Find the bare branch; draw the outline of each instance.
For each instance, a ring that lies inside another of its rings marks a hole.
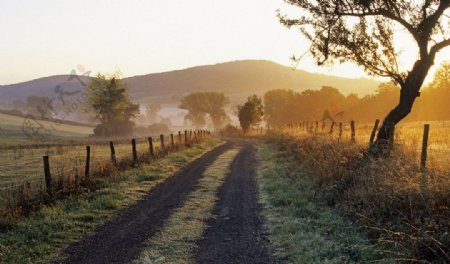
[[[430,50],[430,55],[434,60],[434,58],[436,54],[437,53],[444,48],[448,46],[450,46],[450,39],[446,39],[446,40],[440,42],[433,46]]]
[[[397,22],[410,32],[411,35],[417,40],[419,36],[418,36],[417,32],[413,26],[405,20],[399,16],[395,15],[390,12],[386,10],[377,10],[379,11],[365,12],[356,13],[350,12],[335,12],[335,15],[342,16],[357,17],[378,16],[383,16],[391,19]]]

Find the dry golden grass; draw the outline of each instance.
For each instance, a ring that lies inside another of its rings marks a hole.
[[[431,123],[428,172],[425,178],[420,172],[419,163],[422,133],[420,124],[405,124],[398,127],[395,148],[389,159],[369,159],[362,154],[368,145],[369,125],[365,131],[361,124],[357,130],[357,144],[351,144],[346,136],[339,141],[326,133],[321,135],[310,135],[298,130],[285,131],[272,138],[273,143],[293,154],[302,167],[309,173],[305,174],[320,186],[319,191],[321,196],[329,205],[338,207],[342,213],[367,228],[370,236],[375,242],[388,245],[393,252],[386,252],[386,256],[401,261],[410,262],[423,261],[421,262],[445,263],[450,262],[450,177],[449,159],[450,141],[449,135],[450,127]],[[344,130],[344,135],[350,134]]]

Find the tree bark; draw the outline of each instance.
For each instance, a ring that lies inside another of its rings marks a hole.
[[[416,61],[412,70],[408,74],[404,82],[400,84],[401,88],[399,102],[397,106],[386,116],[378,133],[377,139],[369,149],[368,153],[372,156],[379,156],[388,154],[392,146],[391,142],[393,142],[394,136],[395,126],[408,115],[411,111],[416,98],[420,96],[420,90],[431,66],[433,65],[434,58],[427,58],[429,59]]]

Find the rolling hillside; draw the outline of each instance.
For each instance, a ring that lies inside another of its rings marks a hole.
[[[156,101],[162,103],[177,103],[182,96],[194,91],[214,91],[223,92],[231,97],[233,101],[241,100],[251,93],[261,94],[272,89],[291,89],[299,91],[307,89],[316,89],[326,85],[339,88],[344,94],[355,93],[362,95],[373,93],[378,85],[378,82],[365,79],[350,79],[311,73],[301,70],[297,70],[268,61],[246,60],[190,68],[181,70],[130,77],[123,80],[129,84],[131,98],[138,102],[145,102]],[[58,84],[66,92],[71,92],[83,89],[81,83],[75,78],[68,82],[70,75],[58,75],[16,84],[0,86],[0,106],[5,106],[15,100],[24,100],[31,95],[46,96],[52,98],[56,96],[55,88]],[[87,77],[79,77],[83,83],[87,82]]]

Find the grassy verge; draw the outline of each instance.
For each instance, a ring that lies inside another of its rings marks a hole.
[[[208,168],[199,182],[198,188],[190,195],[181,207],[173,212],[166,222],[162,230],[156,235],[146,242],[146,248],[141,252],[140,257],[133,262],[138,264],[151,263],[193,263],[191,255],[195,247],[195,243],[201,236],[206,227],[205,222],[208,218],[212,217],[211,211],[217,199],[216,196],[217,189],[222,185],[225,177],[229,171],[229,167],[232,161],[239,151],[239,148],[234,148],[219,156],[215,162]]]
[[[382,258],[404,263],[450,263],[450,189],[449,170],[445,164],[438,166],[429,166],[425,177],[419,173],[416,151],[416,146],[411,149],[407,146],[397,143],[389,158],[373,159],[363,156],[365,146],[353,144],[348,141],[339,142],[329,137],[320,135],[303,137],[286,134],[273,135],[269,140],[274,149],[285,152],[287,156],[292,157],[304,173],[304,178],[314,183],[316,196],[327,205],[338,210],[340,214],[351,220],[365,231],[373,245],[385,249],[382,253]]]
[[[130,205],[141,198],[158,183],[170,176],[194,159],[221,143],[219,139],[209,139],[193,147],[170,154],[164,158],[138,168],[126,171],[119,174],[120,181],[105,184],[104,188],[92,193],[88,193],[58,201],[50,206],[46,206],[37,212],[26,218],[20,217],[5,217],[0,220],[0,263],[48,263],[53,260],[60,259],[62,250],[72,242],[77,240],[84,234],[113,216],[118,210]]]
[[[305,171],[289,152],[277,150],[273,145],[265,144],[260,144],[258,148],[258,159],[259,163],[258,178],[261,200],[264,206],[263,212],[268,222],[272,242],[278,255],[290,263],[359,263],[377,260],[376,251],[370,244],[365,234],[359,230],[349,221],[340,216],[338,211],[327,206],[322,200],[319,195],[318,185],[309,180]]]

